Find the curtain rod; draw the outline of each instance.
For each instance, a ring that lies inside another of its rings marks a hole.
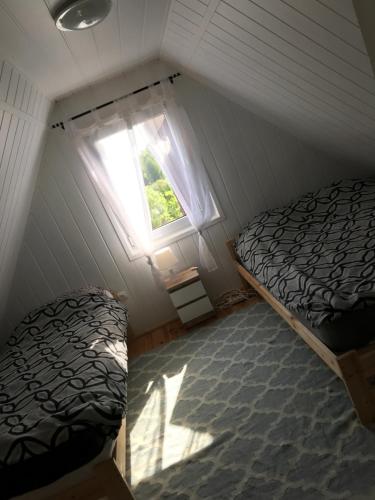
[[[99,110],[118,101],[139,93],[144,91],[152,87],[157,86],[163,81],[169,80],[172,85],[175,78],[181,76],[181,73],[177,72],[163,79],[154,82],[148,85],[138,89],[134,91],[102,104],[94,108],[85,111],[79,114],[73,116],[69,118],[64,121],[61,121],[51,125],[51,128],[61,128],[65,131],[65,121],[72,121],[79,118],[89,114],[94,111]]]

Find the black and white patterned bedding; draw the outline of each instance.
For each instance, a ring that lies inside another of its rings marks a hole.
[[[31,463],[34,458],[41,464],[48,466],[51,459],[56,460],[58,449],[67,451],[70,440],[78,447],[79,463],[90,460],[93,454],[98,453],[108,439],[114,439],[118,432],[126,407],[127,353],[126,346],[127,308],[114,299],[110,293],[99,289],[90,289],[75,292],[37,309],[28,314],[8,341],[6,348],[0,355],[0,481],[2,486],[12,476],[11,471],[19,465]],[[68,459],[72,463],[76,462],[74,454]]]
[[[344,311],[356,310],[369,306],[375,306],[375,178],[339,181],[314,193],[309,193],[298,200],[285,207],[264,212],[255,217],[241,232],[236,242],[235,247],[241,262],[273,295],[291,311],[299,314],[310,322],[314,327],[318,327],[326,321],[331,322],[341,317]]]

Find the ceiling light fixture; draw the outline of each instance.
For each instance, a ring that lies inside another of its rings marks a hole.
[[[64,3],[54,16],[56,26],[59,30],[66,31],[84,30],[92,27],[103,21],[110,11],[112,3],[111,0],[75,0]]]

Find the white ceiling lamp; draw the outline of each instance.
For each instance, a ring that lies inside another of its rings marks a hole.
[[[63,4],[54,17],[57,29],[64,31],[71,31],[88,29],[98,24],[103,21],[110,11],[112,3],[111,0],[75,0]]]

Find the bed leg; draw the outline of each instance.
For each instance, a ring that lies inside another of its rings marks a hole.
[[[366,426],[375,422],[375,400],[367,379],[362,374],[358,360],[358,354],[354,351],[349,351],[349,352],[339,357],[338,361],[342,374],[342,378],[353,403],[355,409],[362,424]]]

